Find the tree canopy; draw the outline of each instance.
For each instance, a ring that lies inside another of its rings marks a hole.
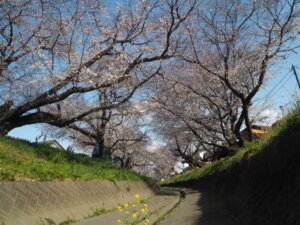
[[[245,138],[240,132],[245,128],[249,134],[248,139],[252,137],[251,125],[258,119],[251,116],[253,101],[268,77],[270,68],[282,61],[299,46],[300,0],[202,0],[131,0],[110,2],[97,0],[56,0],[52,1],[38,0],[17,0],[15,1],[1,1],[0,6],[0,134],[5,135],[15,128],[31,124],[44,123],[58,135],[65,134],[77,144],[90,145],[101,142],[112,151],[117,149],[124,152],[134,145],[144,148],[143,143],[147,136],[141,129],[139,117],[145,117],[153,119],[147,126],[163,138],[167,148],[190,163],[197,164],[197,154],[201,151],[208,151],[215,155],[217,151],[230,151],[244,144]],[[143,108],[133,106],[144,99]],[[142,91],[144,96],[136,94],[138,90]],[[138,101],[132,101],[134,95]]]

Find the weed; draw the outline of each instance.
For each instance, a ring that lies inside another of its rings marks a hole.
[[[77,222],[78,220],[70,218],[66,219],[66,220],[61,222],[61,223],[58,224],[60,225],[71,225],[73,223]]]
[[[120,192],[121,191],[120,188],[115,180],[111,180],[115,186],[118,191]]]
[[[181,200],[185,199],[186,197],[186,192],[182,190],[179,190],[179,196]]]
[[[156,208],[156,209],[149,212],[150,215],[157,214],[164,208],[167,206],[165,205],[163,206],[158,207],[160,208]]]
[[[93,210],[92,214],[89,215],[83,218],[89,218],[102,215],[107,213],[115,211],[117,209],[109,209],[101,208],[97,208]]]

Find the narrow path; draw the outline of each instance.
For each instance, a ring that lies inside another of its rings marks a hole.
[[[151,198],[146,202],[148,210],[148,215],[151,222],[147,225],[152,225],[156,221],[162,216],[172,209],[179,201],[178,192],[171,189],[163,192]],[[93,217],[89,218],[83,219],[75,223],[71,223],[74,225],[118,225],[117,220],[121,219],[122,223],[120,224],[124,224],[125,219],[124,218],[124,212],[121,213],[117,210],[112,212],[103,214],[103,215]],[[137,210],[138,212],[141,208],[137,204],[136,208],[129,207],[127,211]],[[138,224],[144,224],[143,220]],[[132,213],[128,216],[130,217]]]
[[[159,224],[162,225],[230,225],[234,224],[234,219],[232,215],[230,215],[228,211],[224,210],[222,202],[219,200],[212,194],[208,192],[200,192],[196,190],[185,189],[186,193],[186,197],[178,207],[174,209],[166,219]]]

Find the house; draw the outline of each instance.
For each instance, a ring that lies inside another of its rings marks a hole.
[[[176,162],[173,168],[173,172],[169,175],[174,175],[183,173],[185,170],[186,172],[188,167],[189,169],[189,165],[187,163],[177,162]]]
[[[50,145],[51,147],[61,150],[65,150],[63,146],[59,144],[56,140],[47,140],[49,141],[45,141],[41,142],[41,143]]]
[[[201,161],[206,162],[211,162],[213,159],[213,154],[210,152],[206,150],[202,151],[200,151],[199,154],[198,158],[199,157]]]
[[[182,166],[179,165],[179,163],[176,163],[173,168],[174,175],[182,173],[183,170]]]

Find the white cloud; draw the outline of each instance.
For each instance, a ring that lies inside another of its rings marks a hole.
[[[260,114],[260,115],[263,119],[261,121],[262,124],[267,126],[271,126],[273,124],[282,117],[283,112],[279,109],[278,110],[272,109],[265,109],[267,110],[263,110]]]

